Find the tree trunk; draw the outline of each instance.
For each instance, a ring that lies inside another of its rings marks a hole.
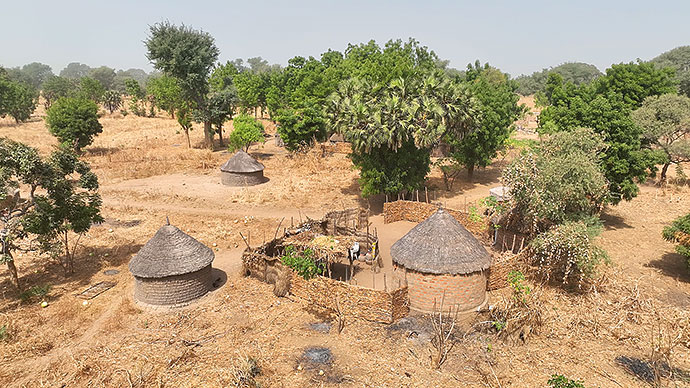
[[[666,181],[667,173],[670,163],[665,163],[662,168],[659,184],[661,184],[665,182]]]
[[[189,129],[185,129],[184,132],[185,130],[186,141],[187,139],[188,148],[192,149],[191,148],[191,144],[189,134]]]
[[[17,269],[14,263],[14,261],[11,254],[7,253],[10,257],[9,261],[7,261],[7,266],[10,273],[10,276],[11,282],[16,288],[18,292],[21,292],[22,290],[19,282]]]
[[[204,144],[207,148],[212,149],[213,149],[213,137],[211,125],[211,122],[205,120],[204,125]]]
[[[472,181],[474,173],[474,168],[476,167],[472,164],[467,166],[467,176],[469,181]]]
[[[222,149],[223,145],[223,132],[222,127],[221,125],[218,129],[219,141],[220,146]]]

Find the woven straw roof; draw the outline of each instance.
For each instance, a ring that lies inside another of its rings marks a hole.
[[[427,219],[416,226],[391,247],[391,255],[394,262],[405,267],[419,272],[437,274],[466,274],[482,270],[488,269],[490,265],[490,256],[482,244],[463,226],[451,215],[446,211],[439,209]]]
[[[252,157],[247,153],[241,150],[236,153],[225,163],[219,169],[224,172],[241,173],[251,173],[265,170],[264,169],[264,165],[259,162]]]
[[[130,261],[129,268],[134,276],[145,278],[159,278],[169,276],[185,274],[197,271],[211,264],[214,258],[214,254],[212,250],[176,227],[168,224],[161,227],[156,233],[139,251]]]

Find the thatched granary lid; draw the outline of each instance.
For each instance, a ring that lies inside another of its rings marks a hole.
[[[342,134],[338,133],[335,133],[330,136],[329,141],[335,143],[341,142],[345,142],[344,136]]]
[[[259,162],[252,157],[247,153],[241,150],[236,153],[225,163],[219,169],[224,172],[239,173],[252,173],[262,171],[264,170],[264,165]]]
[[[424,273],[441,274],[466,274],[487,269],[490,265],[490,255],[478,240],[450,214],[441,208],[427,219],[417,225],[391,247],[391,255],[394,262],[409,269]]]
[[[143,278],[160,278],[169,276],[186,274],[197,271],[211,264],[215,256],[212,250],[176,227],[168,224],[161,227],[156,233],[139,251],[131,260],[129,266],[130,272],[135,276]]]

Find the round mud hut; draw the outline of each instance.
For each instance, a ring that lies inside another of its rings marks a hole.
[[[159,306],[181,306],[189,303],[203,296],[211,290],[213,281],[211,264],[214,258],[214,254],[212,250],[176,227],[168,224],[160,228],[156,233],[139,251],[130,261],[129,268],[135,279],[135,287],[134,296],[137,301],[147,304]]]
[[[248,186],[257,185],[265,182],[266,180],[263,175],[264,165],[257,161],[244,151],[241,150],[236,153],[225,163],[220,167],[221,173],[221,180],[224,185],[231,186]]]
[[[486,299],[487,276],[486,271],[490,266],[490,255],[478,240],[450,214],[441,208],[427,219],[417,225],[391,247],[391,254],[395,271],[400,276],[404,276],[407,283],[410,308],[417,311],[428,313],[433,312],[435,302],[438,309],[443,298],[444,310],[451,307],[456,308],[461,312],[477,308],[485,303]]]

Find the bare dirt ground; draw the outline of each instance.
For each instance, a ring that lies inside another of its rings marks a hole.
[[[356,176],[346,155],[321,156],[318,152],[292,156],[269,141],[250,150],[266,167],[267,184],[245,188],[229,188],[219,185],[218,166],[231,155],[221,150],[188,149],[175,121],[164,117],[150,118],[103,116],[104,131],[84,155],[100,178],[105,223],[94,227],[82,241],[77,274],[68,277],[50,260],[32,254],[16,257],[23,286],[52,285],[43,309],[38,298],[22,304],[4,272],[0,277],[0,326],[7,329],[6,339],[0,341],[0,387],[167,387],[234,386],[250,357],[262,371],[255,379],[264,387],[338,386],[365,387],[543,387],[551,374],[558,373],[585,380],[588,387],[645,387],[649,384],[627,372],[623,365],[646,365],[657,331],[659,313],[669,316],[690,307],[690,276],[672,245],[661,240],[661,229],[676,217],[690,211],[690,190],[686,187],[644,185],[637,199],[606,210],[602,243],[614,262],[606,271],[608,280],[597,292],[581,295],[545,287],[545,325],[528,343],[502,342],[491,334],[463,328],[448,361],[439,372],[430,368],[428,336],[423,327],[389,326],[349,319],[343,333],[311,331],[308,324],[322,321],[302,300],[273,297],[271,286],[241,275],[239,258],[244,245],[238,233],[251,234],[252,245],[271,238],[281,218],[317,218],[329,210],[355,206],[370,206],[385,256],[390,245],[414,225],[405,222],[387,226],[380,221],[381,198],[361,199]],[[167,215],[174,224],[217,251],[214,266],[228,275],[225,284],[195,304],[176,310],[149,310],[132,302],[132,279],[127,269],[129,260],[163,223]],[[486,169],[476,171],[473,183],[461,178],[452,192],[444,191],[440,173],[434,169],[429,180],[432,195],[450,208],[461,208],[487,195],[489,188],[500,184],[500,173],[510,155]],[[16,126],[7,120],[0,121],[0,135],[23,141],[48,153],[55,142],[39,116],[31,122]],[[314,368],[299,358],[308,346],[327,346],[333,353],[332,363]],[[73,295],[104,279],[118,284],[85,305]],[[690,351],[680,346],[674,352],[676,375],[690,371]],[[202,133],[198,127],[192,132],[193,144],[201,144]],[[115,276],[104,275],[107,268],[121,271]],[[492,304],[501,294],[492,293]]]

